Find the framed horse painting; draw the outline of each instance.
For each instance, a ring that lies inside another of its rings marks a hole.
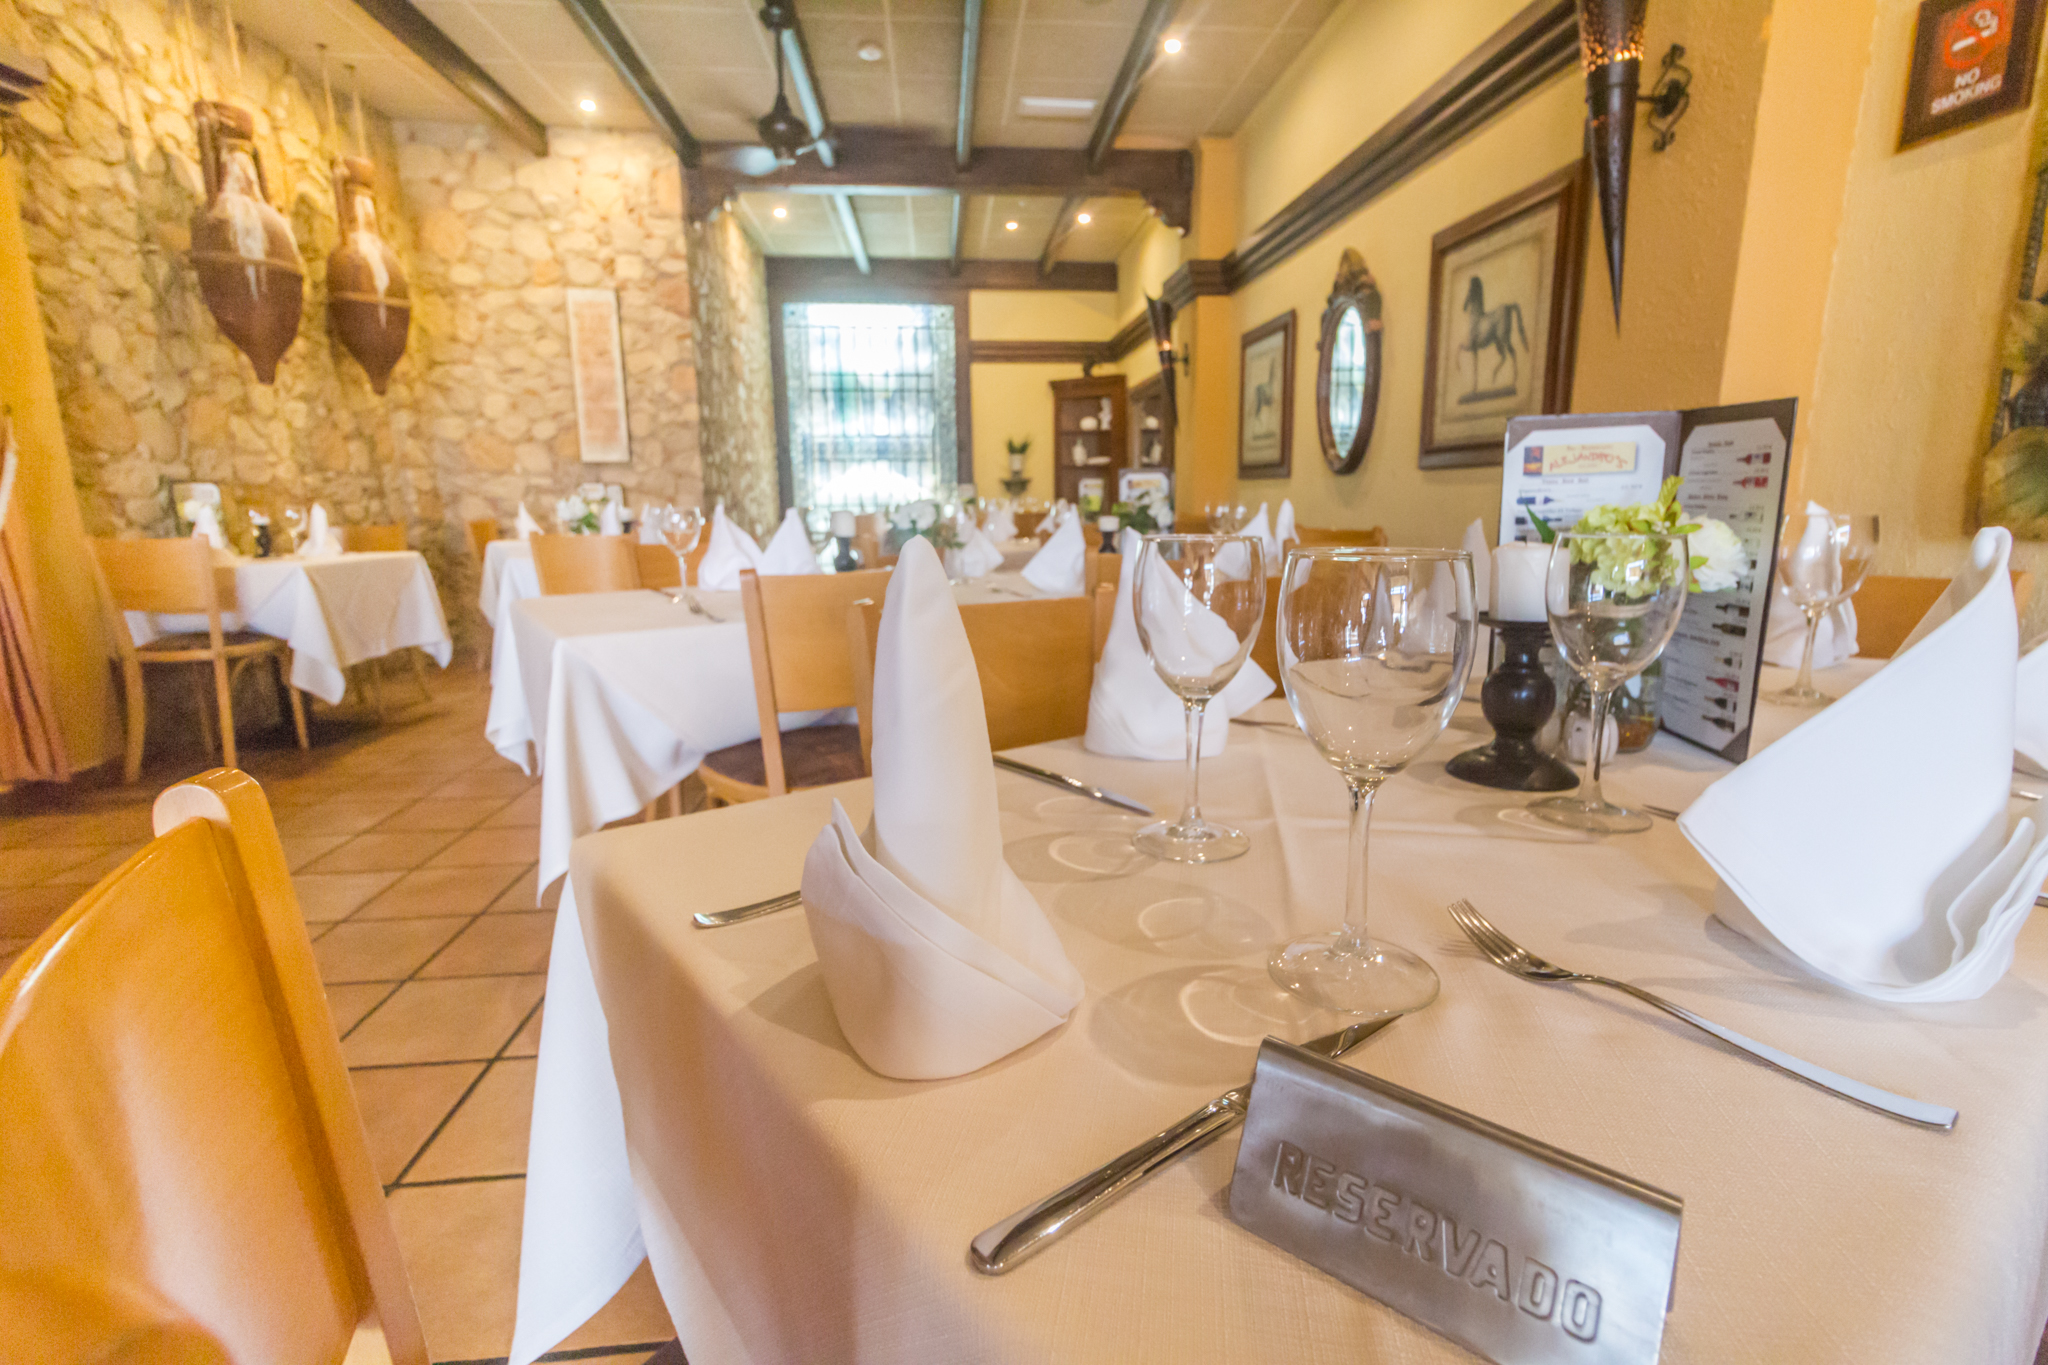
[[[1569,407],[1587,219],[1585,163],[1577,162],[1436,234],[1432,242],[1431,293],[1419,464],[1425,469],[1498,464],[1509,417],[1560,412]]]
[[[1241,335],[1239,479],[1290,477],[1291,471],[1296,314],[1293,309]]]

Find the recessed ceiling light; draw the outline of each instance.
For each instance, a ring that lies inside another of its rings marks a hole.
[[[1077,213],[1076,218],[1077,224],[1084,226],[1092,223],[1092,215],[1084,211]]]
[[[1011,231],[1016,231],[1019,227],[1019,223],[1015,220],[1009,220],[1004,225],[1006,230]]]
[[[593,98],[585,97],[578,100],[578,107],[584,114],[591,114],[596,112],[598,107],[597,103]]]
[[[786,206],[778,205],[773,208],[772,213],[776,219],[786,219],[788,215],[788,210]]]
[[[882,60],[885,55],[885,49],[878,43],[871,40],[861,43],[857,50],[857,56],[862,60],[868,62],[874,62]]]
[[[1164,40],[1162,44],[1163,51],[1168,55],[1177,55],[1182,49],[1182,42],[1179,38],[1169,37]]]

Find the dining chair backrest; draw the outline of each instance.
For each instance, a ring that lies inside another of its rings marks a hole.
[[[168,614],[207,615],[217,622],[222,606],[212,546],[200,537],[153,539],[96,539],[91,543],[115,610]]]
[[[470,520],[467,524],[467,528],[472,550],[479,563],[484,559],[487,547],[499,534],[499,522],[494,518]]]
[[[845,624],[850,607],[861,598],[882,596],[890,574],[884,569],[841,574],[761,575],[752,570],[741,570],[741,594],[760,727],[763,769],[771,796],[788,791],[779,719],[783,712],[838,709],[857,704],[854,663]]]
[[[675,554],[664,545],[652,545],[635,542],[634,550],[641,587],[652,589],[672,588],[682,586],[683,574]]]
[[[863,568],[871,570],[893,566],[897,556],[886,553],[887,531],[886,520],[880,513],[863,513],[856,516],[856,531],[851,542]]]
[[[1950,584],[1947,578],[1869,575],[1851,599],[1856,617],[1857,652],[1860,657],[1891,658]],[[2030,572],[2012,571],[2013,594],[2019,615],[2024,619],[2034,582]]]
[[[1288,544],[1306,547],[1330,546],[1384,547],[1390,543],[1384,527],[1356,529],[1342,528],[1322,528],[1298,525],[1294,537]],[[1278,573],[1282,565],[1270,565],[1269,572]],[[1288,545],[1282,545],[1283,555]]]
[[[635,542],[628,536],[537,534],[529,538],[541,594],[553,595],[635,590],[642,586]]]
[[[1113,587],[1118,584],[1121,571],[1121,554],[1112,552],[1106,553],[1089,547],[1084,553],[1084,592],[1092,594],[1099,585],[1107,584]]]
[[[344,550],[350,552],[384,552],[405,551],[408,547],[404,527],[397,524],[351,525],[339,528]]]
[[[1035,535],[1049,513],[1042,511],[1028,511],[1018,510],[1013,513],[1013,521],[1020,539],[1030,538]]]
[[[67,1299],[124,1316],[130,1329],[184,1329],[186,1338],[212,1337],[234,1362],[377,1360],[426,1365],[422,1331],[275,826],[261,788],[242,772],[218,768],[166,790],[155,805],[156,839],[76,901],[0,979],[0,1282],[11,1291],[0,1329],[0,1357],[10,1360],[205,1359],[205,1352],[83,1357],[65,1350],[80,1328]]]
[[[1262,621],[1248,658],[1260,667],[1277,685],[1281,681],[1277,653],[1277,615],[1280,595],[1281,577],[1277,574],[1269,577]]]
[[[959,608],[977,670],[992,749],[1001,750],[1076,736],[1085,732],[1098,645],[1097,636],[1101,594],[968,605]],[[879,595],[853,604],[845,625],[853,645],[855,693],[864,761],[871,755],[875,647],[879,634],[883,603]]]

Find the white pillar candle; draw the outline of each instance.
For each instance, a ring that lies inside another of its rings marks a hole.
[[[1496,619],[1504,621],[1542,621],[1547,619],[1545,604],[1545,584],[1551,550],[1549,544],[1516,542],[1501,545],[1495,550],[1494,560],[1492,613]]]
[[[857,523],[855,514],[849,511],[835,511],[831,518],[831,532],[834,537],[851,539],[857,533]]]

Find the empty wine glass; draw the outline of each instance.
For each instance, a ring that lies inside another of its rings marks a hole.
[[[1339,928],[1283,944],[1269,955],[1269,975],[1286,990],[1319,1007],[1368,1017],[1387,1017],[1421,1009],[1435,999],[1440,985],[1433,969],[1415,953],[1367,934],[1367,857],[1372,799],[1381,785],[1420,755],[1441,734],[1461,698],[1477,627],[1471,556],[1462,550],[1319,547],[1290,551],[1281,583],[1277,624],[1279,664],[1286,695],[1300,728],[1349,785],[1351,812],[1343,922]]]
[[[1620,685],[1641,672],[1660,655],[1674,633],[1683,611],[1691,577],[1688,544],[1684,535],[1653,533],[1559,533],[1553,545],[1546,578],[1546,609],[1554,641],[1570,666],[1584,679],[1591,695],[1591,726],[1585,774],[1577,792],[1539,800],[1527,807],[1528,814],[1547,823],[1602,833],[1640,832],[1652,826],[1649,815],[1606,802],[1600,787],[1609,699]]]
[[[1240,505],[1234,505],[1227,502],[1221,502],[1208,506],[1205,511],[1210,534],[1231,535],[1241,529],[1249,518],[1248,510]]]
[[[687,556],[696,547],[703,532],[704,516],[700,507],[666,504],[650,511],[650,520],[665,544],[678,559],[679,583],[677,594],[670,600],[682,602],[701,614],[701,609],[689,591],[689,571]]]
[[[1827,612],[1857,592],[1874,561],[1879,539],[1878,517],[1865,514],[1831,513],[1812,503],[1803,511],[1787,515],[1779,541],[1777,564],[1778,579],[1807,620],[1799,675],[1789,687],[1769,694],[1772,701],[1808,707],[1823,707],[1835,699],[1813,685],[1812,670],[1819,626]]]
[[[1134,610],[1140,642],[1160,677],[1183,702],[1186,713],[1186,797],[1178,820],[1156,822],[1141,828],[1133,838],[1138,850],[1168,861],[1198,863],[1241,857],[1250,846],[1243,832],[1203,819],[1199,798],[1199,760],[1205,711],[1209,700],[1221,692],[1240,671],[1264,617],[1266,579],[1262,547],[1257,539],[1214,535],[1146,535],[1135,570]]]

